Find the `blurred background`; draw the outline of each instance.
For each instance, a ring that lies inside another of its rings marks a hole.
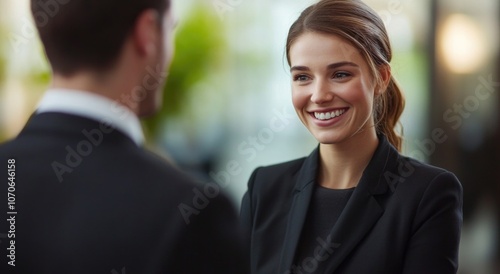
[[[144,122],[148,145],[203,181],[218,181],[237,205],[246,189],[246,182],[255,167],[291,160],[308,155],[317,144],[297,118],[291,104],[290,77],[284,54],[284,47],[288,28],[304,8],[315,2],[311,0],[176,0],[174,8],[180,21],[176,38],[176,54],[166,88],[164,108],[157,116]],[[464,227],[460,254],[461,260],[460,273],[500,273],[500,67],[499,43],[500,5],[499,0],[366,0],[382,17],[390,34],[394,52],[393,71],[404,90],[407,103],[402,119],[405,137],[404,154],[447,169],[455,173],[464,186]],[[0,142],[13,137],[21,130],[50,82],[51,74],[29,12],[29,0],[0,0]]]

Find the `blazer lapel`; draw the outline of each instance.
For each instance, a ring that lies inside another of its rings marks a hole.
[[[301,168],[298,173],[295,185],[292,204],[288,219],[285,235],[285,240],[281,254],[281,256],[278,273],[284,273],[291,268],[295,256],[295,252],[299,241],[300,240],[302,228],[306,218],[308,209],[313,191],[317,168],[318,168],[318,162],[319,152],[317,147],[305,160]]]
[[[350,252],[352,252],[356,246],[371,229],[384,212],[384,210],[377,201],[376,196],[387,192],[389,187],[384,178],[385,170],[394,164],[389,160],[394,158],[394,152],[397,156],[397,151],[390,145],[384,136],[379,136],[380,143],[369,164],[363,173],[362,177],[340,217],[326,241],[330,247],[337,247],[329,255],[329,259],[325,261],[327,273],[333,273]],[[332,251],[332,249],[326,251]]]

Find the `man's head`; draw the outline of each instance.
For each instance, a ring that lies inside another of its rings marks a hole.
[[[142,93],[136,96],[135,106],[131,106],[126,102],[121,102],[133,108],[141,116],[151,114],[158,105],[161,94],[157,91],[163,88],[165,74],[158,84],[153,85],[152,80],[148,80],[148,71],[163,71],[170,62],[173,48],[171,30],[173,23],[170,12],[171,0],[31,0],[31,8],[47,57],[56,76],[68,78],[84,73],[92,73],[96,75],[105,75],[112,71],[126,70],[138,77],[136,85],[141,85],[148,95]],[[159,80],[158,73],[153,73],[155,80]],[[128,74],[114,74],[122,77]],[[120,79],[125,82],[131,79]]]
[[[130,0],[126,1],[118,0],[31,0],[31,10],[48,58],[55,73],[68,76],[82,69],[99,70],[105,70],[113,65],[117,58],[127,36],[132,32],[138,16],[146,9],[155,9],[161,18],[169,8],[171,0]]]

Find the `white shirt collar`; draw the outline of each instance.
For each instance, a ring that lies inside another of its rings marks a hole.
[[[37,108],[37,113],[50,112],[58,112],[76,115],[95,120],[99,122],[104,121],[128,136],[139,146],[144,143],[144,136],[140,122],[136,114],[126,107],[117,102],[94,93],[80,90],[62,89],[49,89],[42,98]]]

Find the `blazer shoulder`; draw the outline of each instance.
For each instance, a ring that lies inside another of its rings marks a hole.
[[[404,156],[400,156],[400,160],[398,166],[398,172],[403,178],[405,177],[412,181],[418,181],[424,184],[426,188],[433,184],[443,184],[450,185],[454,188],[461,189],[462,187],[460,182],[454,173],[443,168],[431,165],[409,157]]]
[[[293,179],[297,174],[300,170],[306,158],[306,157],[300,158],[289,161],[272,165],[266,166],[262,166],[257,168],[253,171],[248,183],[248,189],[256,192],[260,192],[268,190],[275,187],[284,188],[288,185],[293,186],[292,182],[294,181]],[[288,182],[290,184],[285,184]]]
[[[260,167],[257,168],[254,172],[258,170],[260,176],[264,175],[270,177],[277,176],[284,174],[297,173],[302,165],[306,158],[307,157],[304,157],[300,158],[276,164]]]

